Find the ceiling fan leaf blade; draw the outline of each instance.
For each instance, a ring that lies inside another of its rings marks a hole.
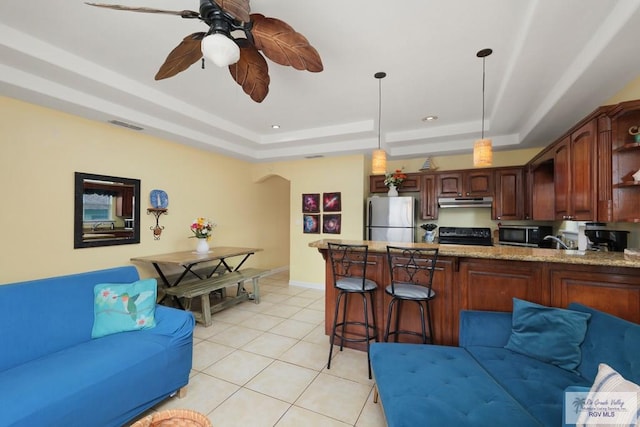
[[[268,93],[270,80],[268,72],[268,65],[265,59],[254,46],[240,48],[240,58],[238,62],[229,66],[229,70],[234,80],[242,87],[244,92],[250,96],[253,101],[260,103],[265,99]]]
[[[257,49],[261,50],[269,59],[281,65],[290,66],[299,70],[305,70],[313,72],[319,72],[323,70],[323,65],[319,54],[315,48],[311,46],[306,37],[296,31],[288,24],[278,19],[266,17],[260,14],[252,14],[253,27],[251,31]]]
[[[216,4],[224,11],[231,15],[237,20],[243,22],[249,22],[250,18],[250,7],[249,0],[216,0]]]
[[[172,77],[188,68],[194,63],[202,58],[201,45],[201,41],[205,34],[204,32],[198,32],[185,37],[179,45],[171,51],[155,76],[155,80],[160,80]]]
[[[184,18],[198,18],[201,16],[198,12],[187,10],[178,11],[158,9],[143,7],[132,7],[114,4],[110,4],[96,3],[85,2],[85,4],[92,6],[111,9],[117,10],[138,12],[145,13],[149,13],[170,14],[180,16]]]

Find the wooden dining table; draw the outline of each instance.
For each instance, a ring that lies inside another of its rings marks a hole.
[[[263,250],[259,248],[235,247],[213,247],[206,253],[198,253],[194,251],[182,251],[138,257],[134,257],[130,259],[133,262],[151,263],[155,269],[165,287],[172,287],[178,285],[186,276],[190,274],[199,278],[210,277],[215,273],[233,272],[239,270],[246,260],[253,254]],[[207,268],[204,273],[203,277],[203,270],[194,271],[195,266],[209,262],[214,262],[218,261],[211,269]],[[175,276],[167,274],[166,269],[180,267],[183,269],[179,275]],[[234,267],[229,265],[228,260],[235,257],[242,257],[239,263]]]

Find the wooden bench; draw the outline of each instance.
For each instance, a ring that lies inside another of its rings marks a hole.
[[[184,306],[186,310],[191,310],[191,302],[193,298],[200,296],[201,300],[201,313],[193,312],[196,320],[209,327],[212,323],[211,316],[212,314],[230,306],[252,298],[257,305],[259,302],[259,286],[258,282],[260,278],[268,274],[270,270],[257,269],[253,267],[244,269],[202,279],[192,279],[184,280],[176,286],[171,287],[164,290],[167,295],[185,299]],[[213,292],[236,284],[238,285],[238,291],[236,297],[223,300],[220,304],[210,305],[209,295]],[[244,289],[243,284],[251,279],[253,286],[253,292],[250,294]]]

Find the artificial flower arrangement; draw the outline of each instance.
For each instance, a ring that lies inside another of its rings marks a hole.
[[[384,184],[388,187],[392,185],[396,187],[397,188],[402,184],[407,177],[407,175],[403,173],[401,169],[396,169],[395,172],[385,174],[385,177]]]
[[[190,229],[195,235],[190,237],[200,238],[206,238],[207,240],[210,238],[213,228],[217,225],[210,220],[202,217],[197,217],[199,218],[194,219],[191,224]]]

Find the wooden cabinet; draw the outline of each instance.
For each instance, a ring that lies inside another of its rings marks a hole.
[[[120,217],[131,218],[133,217],[134,201],[134,192],[133,187],[123,186],[121,192],[119,192],[116,198],[116,215]]]
[[[438,204],[437,200],[436,177],[434,174],[426,174],[422,176],[421,189],[421,218],[425,220],[434,220],[438,218]]]
[[[595,186],[595,179],[597,167],[596,142],[596,128],[594,119],[585,123],[570,134],[554,145],[554,169],[555,219],[562,220],[593,220],[597,218],[597,190]]]
[[[494,220],[520,220],[524,218],[524,210],[525,204],[523,176],[524,167],[516,168],[499,168],[495,170],[495,196],[492,214]]]
[[[600,267],[553,264],[550,269],[551,291],[551,305],[559,307],[567,307],[569,303],[576,302],[610,313],[635,323],[640,323],[640,276],[637,269],[606,268]]]
[[[544,284],[542,270],[539,263],[482,259],[461,259],[459,265],[459,309],[499,311],[513,311],[512,297],[515,297],[541,304],[549,304],[549,293]]]
[[[629,133],[629,129],[634,126],[640,126],[640,101],[633,101],[621,104],[613,111],[611,120],[613,145],[612,162],[613,201],[612,214],[614,221],[640,223],[640,182],[634,180],[632,175],[640,170],[640,141],[636,141],[635,137]]]
[[[407,178],[398,189],[399,193],[406,192],[416,192],[420,191],[421,177],[422,174],[418,173],[407,173]],[[389,191],[388,187],[384,183],[385,175],[370,175],[370,184],[369,188],[371,193],[385,193]]]
[[[493,169],[485,169],[481,170],[469,170],[441,173],[437,174],[438,180],[438,189],[440,197],[476,197],[493,196],[494,188],[493,181]]]

